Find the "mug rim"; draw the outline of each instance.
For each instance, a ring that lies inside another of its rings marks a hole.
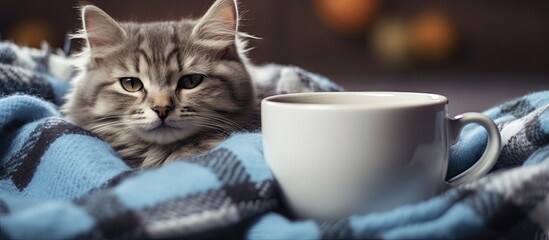
[[[262,105],[267,105],[292,108],[321,109],[331,110],[342,109],[401,109],[423,107],[433,107],[448,104],[448,98],[442,95],[433,93],[417,92],[382,91],[343,91],[341,92],[319,92],[297,93],[282,94],[270,96],[262,100]],[[393,104],[386,106],[372,104],[350,103],[303,103],[287,101],[281,101],[281,99],[294,99],[312,96],[328,96],[332,97],[337,95],[358,96],[369,95],[373,96],[398,95],[412,97],[431,97],[432,101],[410,102],[404,102],[401,104]]]

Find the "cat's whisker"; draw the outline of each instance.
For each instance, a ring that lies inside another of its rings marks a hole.
[[[206,120],[211,124],[217,126],[218,128],[223,129],[228,132],[233,132],[241,129],[243,128],[239,126],[235,123],[230,122],[232,121],[228,121],[225,119],[208,118],[204,120]]]
[[[183,116],[191,118],[187,120],[195,125],[200,126],[206,127],[210,129],[217,129],[227,133],[233,132],[242,129],[239,125],[225,118],[219,116],[211,115],[207,115],[189,114]]]
[[[97,134],[102,133],[112,133],[113,131],[113,126],[103,126],[99,127],[96,127],[88,129],[92,132]],[[119,130],[118,128],[117,130]]]
[[[194,125],[201,127],[207,128],[213,130],[214,130],[219,133],[228,133],[227,130],[226,130],[222,128],[218,128],[220,127],[214,124],[202,123],[194,123]]]
[[[213,123],[203,123],[204,125],[210,129],[216,130],[217,132],[222,133],[229,133],[234,132],[234,130],[228,129],[224,127],[220,127],[219,124]]]
[[[233,126],[233,130],[239,130],[244,129],[244,127],[234,121],[231,120],[225,117],[217,115],[211,115],[210,118],[220,122],[222,123],[229,124],[232,128]]]
[[[117,115],[110,115],[98,117],[96,117],[90,120],[91,123],[99,123],[107,121],[117,121],[126,116],[127,115],[121,114]]]
[[[112,132],[113,128],[118,128],[117,130],[119,130],[119,128],[117,127],[124,127],[128,126],[124,123],[120,122],[106,122],[104,123],[96,124],[92,126],[91,126],[87,129],[97,134],[98,133],[107,132]]]

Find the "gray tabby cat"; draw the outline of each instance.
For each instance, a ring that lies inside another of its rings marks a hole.
[[[83,31],[77,37],[86,39],[87,46],[76,57],[79,73],[73,81],[73,90],[68,94],[66,103],[62,108],[67,118],[109,142],[130,165],[136,167],[153,167],[209,150],[233,131],[258,128],[259,113],[255,90],[247,68],[249,64],[245,55],[246,39],[249,35],[238,32],[238,13],[236,3],[232,0],[217,0],[202,18],[149,23],[117,22],[96,6],[86,6],[82,8]]]

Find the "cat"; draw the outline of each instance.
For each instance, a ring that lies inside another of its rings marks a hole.
[[[109,143],[131,167],[151,168],[208,151],[233,132],[259,129],[260,122],[260,99],[272,94],[316,90],[305,77],[303,85],[299,77],[305,72],[297,68],[269,65],[262,68],[253,65],[247,57],[247,40],[255,37],[238,31],[239,19],[237,0],[216,0],[202,18],[143,23],[118,22],[96,6],[88,5],[81,8],[83,29],[73,37],[86,40],[84,48],[73,57],[78,73],[72,81],[72,90],[68,93],[62,110],[67,119],[90,131]],[[279,80],[270,79],[282,76],[295,76]],[[273,88],[272,83],[277,83],[284,89]]]
[[[232,132],[257,128],[259,123],[258,102],[253,84],[247,70],[246,41],[250,36],[238,31],[238,10],[235,0],[216,0],[202,18],[147,23],[117,22],[98,7],[90,5],[81,8],[83,29],[76,37],[85,38],[86,46],[75,57],[79,74],[72,80],[73,88],[68,95],[62,109],[68,119],[97,135],[111,144],[129,165],[135,167],[156,167],[166,163],[207,151]]]

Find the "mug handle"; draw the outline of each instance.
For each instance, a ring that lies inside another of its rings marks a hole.
[[[495,123],[491,119],[480,113],[466,113],[459,115],[452,119],[449,119],[449,134],[452,145],[457,141],[459,134],[464,126],[471,123],[475,123],[480,125],[485,128],[488,133],[488,141],[484,152],[478,161],[472,166],[463,172],[446,182],[451,186],[455,186],[478,178],[484,175],[493,167],[497,160],[501,150],[501,137],[498,129]]]

